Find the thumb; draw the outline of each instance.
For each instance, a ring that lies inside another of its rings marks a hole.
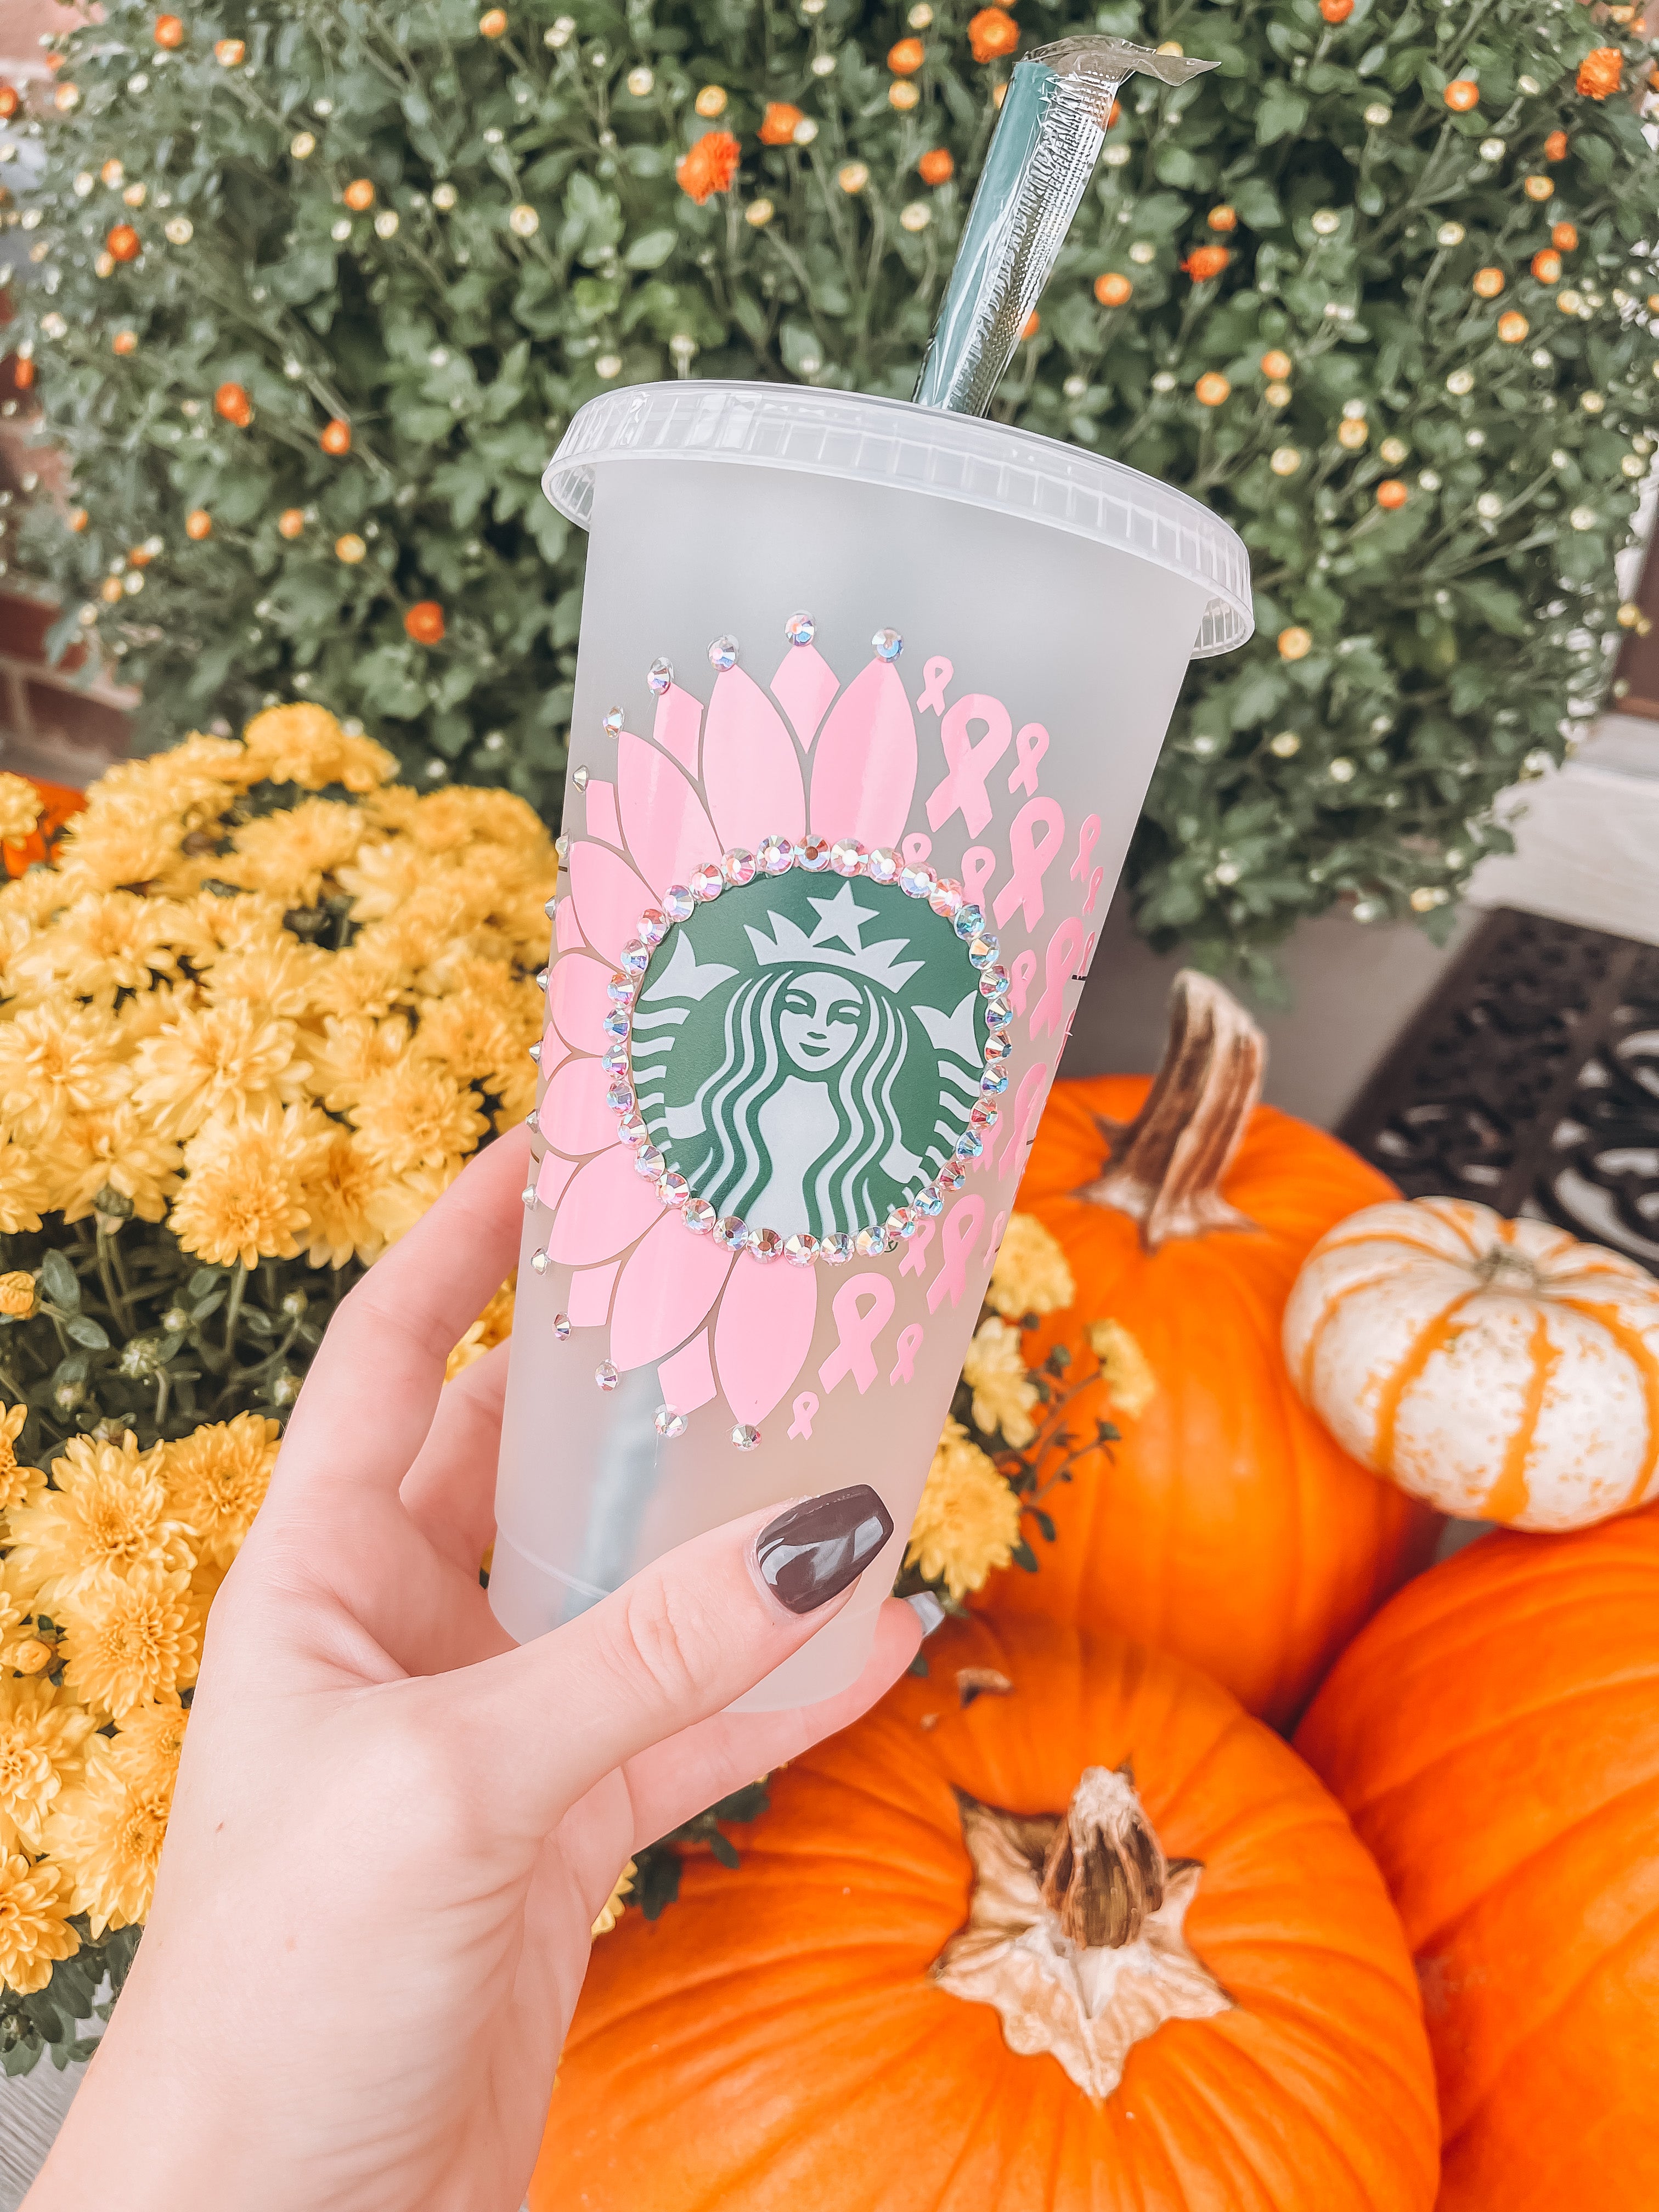
[[[666,1553],[576,1620],[514,1650],[448,1678],[466,1698],[466,1725],[476,1748],[487,1753],[497,1736],[504,1755],[496,1774],[517,1774],[535,1802],[526,1810],[542,1831],[605,1775],[647,1748],[723,1710],[806,1643],[845,1607],[860,1577],[890,1540],[895,1524],[876,1490],[860,1484],[737,1520]]]

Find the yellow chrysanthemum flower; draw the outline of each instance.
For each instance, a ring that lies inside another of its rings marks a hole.
[[[165,1700],[137,1707],[125,1716],[116,1736],[103,1740],[98,1756],[105,1758],[129,1780],[148,1785],[153,1782],[170,1788],[176,1773],[189,1719],[188,1711],[178,1700]]]
[[[305,1046],[314,1093],[330,1113],[343,1113],[357,1103],[368,1081],[398,1066],[410,1049],[412,1030],[408,1016],[397,1014],[378,1020],[365,1012],[325,1015],[320,1036],[313,1030],[306,1034]]]
[[[198,1560],[227,1568],[235,1556],[265,1495],[276,1457],[282,1431],[279,1422],[245,1411],[227,1422],[201,1425],[188,1437],[164,1446],[164,1471],[171,1511],[185,1526]]]
[[[156,977],[177,974],[179,951],[192,949],[189,909],[175,901],[144,897],[124,890],[83,895],[63,912],[52,929],[40,933],[14,964],[20,975],[42,989],[56,984],[74,995],[107,1007],[121,991],[146,991]]]
[[[363,1149],[377,1164],[393,1174],[447,1166],[462,1159],[473,1150],[489,1128],[472,1092],[445,1070],[407,1062],[369,1079],[349,1117],[361,1132]]]
[[[1103,1379],[1115,1413],[1131,1419],[1139,1418],[1158,1392],[1157,1378],[1140,1346],[1128,1330],[1117,1322],[1105,1318],[1090,1324],[1087,1340],[1101,1364]]]
[[[313,798],[276,814],[259,817],[236,830],[234,852],[219,863],[220,872],[238,883],[280,898],[286,907],[310,907],[317,902],[325,878],[336,878],[356,853],[365,829],[362,811],[353,805]]]
[[[202,946],[194,957],[198,966],[227,953],[267,951],[295,942],[284,926],[283,902],[251,890],[231,896],[204,891],[189,903],[191,919],[199,933]]]
[[[300,1190],[307,1217],[307,1260],[313,1267],[342,1267],[355,1256],[368,1265],[379,1256],[389,1240],[380,1223],[391,1186],[381,1168],[368,1155],[356,1132],[334,1123],[313,1152]]]
[[[204,784],[192,805],[176,803],[173,794],[155,788],[153,781],[137,788],[108,788],[107,778],[95,787],[87,808],[67,825],[58,849],[57,868],[65,900],[119,889],[160,888],[173,891],[193,888],[196,872],[182,863],[181,848],[198,820],[224,799],[221,787]]]
[[[475,1084],[493,1093],[525,1092],[527,1074],[529,1096],[533,1097],[535,1073],[527,1049],[540,1031],[533,1028],[526,1036],[501,1008],[471,994],[438,1000],[424,1011],[413,1041],[413,1057],[419,1062],[447,1069],[461,1083]]]
[[[1042,1401],[1024,1363],[1019,1331],[1007,1322],[992,1315],[987,1317],[969,1345],[963,1368],[963,1377],[973,1391],[972,1410],[975,1425],[988,1433],[1000,1430],[1009,1445],[1018,1450],[1030,1443],[1036,1430],[1036,1410]]]
[[[445,1381],[452,1380],[485,1353],[507,1340],[511,1333],[514,1307],[514,1279],[511,1278],[494,1293],[483,1310],[447,1355]]]
[[[66,1629],[64,1686],[100,1718],[120,1719],[137,1707],[170,1697],[195,1680],[200,1639],[187,1569],[173,1573],[146,1566],[124,1577],[106,1574],[79,1583],[71,1594],[56,1600]]]
[[[12,1563],[21,1574],[32,1578],[48,1612],[82,1583],[107,1574],[120,1577],[137,1569],[171,1570],[192,1565],[192,1553],[169,1503],[163,1475],[164,1448],[161,1443],[141,1454],[131,1431],[118,1443],[86,1436],[71,1438],[51,1469],[55,1486],[16,1506],[8,1515]]]
[[[611,1931],[621,1917],[632,1889],[636,1872],[635,1862],[630,1858],[619,1875],[610,1897],[592,1924],[591,1934],[594,1939]]]
[[[166,1215],[168,1197],[178,1184],[181,1164],[180,1146],[156,1133],[129,1095],[67,1118],[62,1128],[43,1146],[40,1157],[50,1206],[71,1224],[93,1213],[97,1196],[107,1185],[128,1199],[139,1218],[154,1223]]]
[[[96,1740],[88,1754],[85,1778],[76,1788],[64,1791],[46,1829],[46,1849],[67,1874],[71,1911],[88,1914],[94,1938],[109,1929],[141,1923],[148,1912],[170,1808],[173,1784],[172,1765],[152,1762],[149,1771],[131,1771],[118,1751],[118,1737],[113,1745]]]
[[[326,1124],[314,1109],[293,1107],[231,1121],[210,1121],[185,1147],[185,1181],[169,1216],[169,1224],[184,1249],[214,1265],[254,1267],[261,1257],[293,1258],[310,1220],[301,1189],[313,1164]]]
[[[133,1060],[134,1097],[138,1106],[161,1135],[189,1139],[211,1117],[254,1115],[295,1102],[304,1096],[308,1067],[295,1054],[295,1027],[290,1021],[269,1018],[248,1000],[234,999],[190,1011],[137,1047]]]
[[[0,1984],[23,1996],[43,1989],[51,1978],[54,1963],[74,1955],[79,1948],[79,1937],[69,1923],[71,1911],[70,1885],[63,1869],[51,1863],[33,1863],[21,1853],[0,1856]]]
[[[987,1455],[954,1419],[947,1419],[932,1463],[906,1551],[906,1565],[915,1565],[928,1580],[943,1578],[952,1598],[957,1601],[981,1586],[993,1569],[1008,1565],[1020,1536],[1018,1498]]]
[[[34,1311],[36,1302],[36,1291],[33,1275],[26,1270],[10,1270],[0,1274],[0,1316],[14,1319],[26,1318]]]
[[[38,789],[27,779],[9,772],[0,772],[0,842],[23,843],[31,836],[44,807],[44,801]]]
[[[36,1155],[0,1130],[0,1234],[10,1235],[36,1231],[41,1226],[41,1212],[49,1205],[46,1173]]]
[[[296,704],[264,710],[246,726],[243,741],[246,757],[245,770],[248,781],[263,780],[279,784],[294,782],[314,790],[336,782],[356,794],[368,793],[391,781],[398,766],[392,755],[367,737],[348,735],[331,714],[317,705]]]
[[[415,895],[432,881],[432,861],[410,837],[363,842],[354,861],[339,873],[342,888],[353,897],[353,917],[360,925],[380,921],[401,912]]]
[[[39,1852],[46,1820],[64,1786],[78,1779],[82,1772],[84,1747],[94,1727],[93,1717],[62,1694],[49,1680],[0,1674],[0,1855],[22,1848]]]
[[[69,1114],[88,1112],[108,1099],[115,1088],[107,1017],[88,1008],[56,1001],[28,1008],[0,1023],[0,1124],[18,1138],[37,1140],[59,1131]]]
[[[330,956],[313,945],[302,945],[286,933],[279,942],[225,952],[214,961],[208,973],[207,991],[213,1004],[222,1005],[229,1000],[248,1000],[270,1015],[297,1020],[312,1012],[328,969]]]
[[[30,1502],[45,1486],[44,1473],[20,1462],[15,1451],[16,1440],[27,1423],[28,1410],[25,1405],[6,1406],[0,1402],[0,1518],[8,1516],[16,1508]],[[0,1297],[3,1297],[7,1284],[21,1281],[33,1295],[33,1277],[23,1274],[0,1277]],[[0,1312],[7,1309],[0,1302]]]
[[[1018,1322],[1029,1314],[1041,1316],[1070,1307],[1075,1300],[1075,1283],[1062,1246],[1044,1224],[1034,1216],[1017,1212],[1011,1215],[994,1267],[986,1297],[994,1310],[1008,1320]]]
[[[320,1015],[383,1017],[413,996],[411,974],[402,961],[364,935],[329,960],[327,974],[321,978],[313,1004]]]

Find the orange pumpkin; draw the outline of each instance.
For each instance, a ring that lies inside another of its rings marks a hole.
[[[688,1862],[678,1900],[654,1925],[632,1911],[595,1948],[554,2094],[531,2207],[547,2212],[1426,2212],[1435,2196],[1437,2119],[1419,1999],[1395,1917],[1374,1868],[1330,1799],[1291,1751],[1212,1684],[1168,1657],[1038,1620],[953,1624],[928,1643],[928,1677],[903,1679],[873,1712],[774,1778],[772,1810],[746,1833],[739,1871]]]
[[[1198,1664],[1275,1725],[1293,1721],[1337,1653],[1364,1620],[1431,1553],[1439,1517],[1371,1475],[1345,1453],[1298,1399],[1279,1349],[1283,1309],[1300,1265],[1323,1231],[1355,1210],[1395,1195],[1387,1180],[1334,1139],[1257,1101],[1265,1051],[1261,1032],[1218,983],[1188,970],[1176,981],[1170,1045],[1158,1078],[1096,1078],[1056,1085],[1019,1189],[1019,1207],[1039,1217],[1066,1249],[1078,1301],[1026,1340],[1033,1366],[1060,1343],[1085,1362],[1087,1324],[1108,1318],[1134,1340],[1156,1387],[1140,1412],[1112,1399],[1110,1373],[1067,1407],[1066,1426],[1091,1433],[1095,1417],[1114,1419],[1122,1440],[1086,1457],[1041,1501],[1058,1532],[1053,1545],[1036,1539],[1040,1572],[1002,1571],[981,1598],[991,1613],[1038,1612],[1115,1628]]]
[[[1497,1534],[1474,1544],[1395,1597],[1340,1660],[1304,1721],[1297,1743],[1339,1796],[1389,1881],[1413,1948],[1437,2065],[1444,2134],[1441,2212],[1635,2212],[1659,2203],[1659,2081],[1653,2033],[1659,1995],[1659,1509],[1565,1536]]]

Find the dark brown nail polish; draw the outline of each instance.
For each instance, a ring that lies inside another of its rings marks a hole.
[[[894,1524],[878,1494],[868,1485],[859,1485],[810,1498],[790,1507],[763,1529],[757,1540],[756,1556],[761,1576],[781,1604],[795,1614],[805,1614],[826,1603],[849,1585],[891,1536]]]

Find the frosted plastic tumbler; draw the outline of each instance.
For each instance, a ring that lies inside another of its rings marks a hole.
[[[538,1111],[534,1200],[526,1206],[500,1472],[491,1604],[520,1641],[551,1629],[680,1541],[746,1510],[865,1480],[882,1492],[896,1530],[841,1613],[742,1703],[750,1710],[817,1702],[857,1678],[902,1550],[1084,978],[1188,660],[1242,642],[1252,628],[1248,557],[1237,535],[1190,499],[1109,461],[1005,426],[902,403],[783,386],[684,382],[606,393],[577,414],[544,480],[549,498],[590,533]]]

